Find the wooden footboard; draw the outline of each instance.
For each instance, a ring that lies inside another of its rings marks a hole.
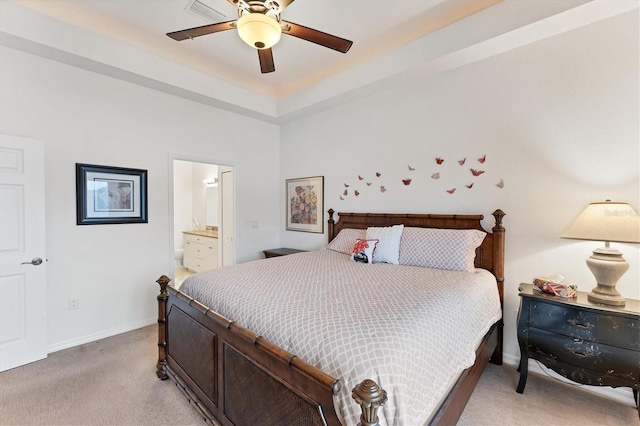
[[[334,407],[334,397],[340,390],[340,382],[261,337],[210,310],[195,300],[168,286],[170,279],[163,275],[157,282],[162,286],[159,298],[159,357],[156,373],[160,379],[172,378],[208,422],[213,423],[242,425],[255,424],[284,424],[337,425],[341,423]],[[386,394],[373,381],[365,381],[354,389],[354,398],[364,408],[363,425],[377,425],[377,407],[386,401]]]

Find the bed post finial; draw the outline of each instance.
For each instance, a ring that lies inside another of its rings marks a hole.
[[[504,231],[504,227],[502,225],[502,220],[506,213],[505,213],[500,209],[498,209],[494,211],[492,215],[494,216],[495,220],[495,226],[493,229],[494,233],[496,230],[496,228],[498,228],[503,231]]]
[[[334,235],[333,236],[334,231],[334,227],[335,221],[334,223],[333,215],[335,212],[331,207],[328,211],[329,216],[328,225],[328,242],[329,242],[333,239]]]
[[[362,413],[358,426],[379,426],[378,421],[379,419],[377,413],[378,408],[383,405],[387,400],[387,394],[385,390],[379,387],[375,381],[366,378],[365,380],[352,389],[352,397],[361,407]]]
[[[164,380],[168,378],[165,367],[166,365],[166,307],[169,296],[167,289],[168,284],[170,283],[171,279],[165,275],[163,275],[156,281],[160,286],[160,293],[157,297],[158,303],[158,350],[159,354],[158,361],[156,365],[156,371],[157,377]]]

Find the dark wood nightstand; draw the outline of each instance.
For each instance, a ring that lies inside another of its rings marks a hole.
[[[278,257],[301,252],[305,252],[305,250],[294,249],[290,248],[274,248],[276,249],[272,249],[264,250],[263,252],[266,258]]]
[[[521,284],[519,288],[521,300],[518,316],[517,335],[521,353],[519,369],[520,377],[517,392],[523,393],[526,383],[528,368],[528,358],[536,359],[549,368],[572,381],[594,386],[631,387],[640,413],[638,402],[638,392],[640,388],[640,300],[627,299],[624,308],[592,303],[588,301],[586,292],[578,292],[578,298],[563,298],[533,290],[533,284]]]

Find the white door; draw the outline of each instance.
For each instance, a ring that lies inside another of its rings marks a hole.
[[[45,209],[44,174],[44,149],[41,141],[0,134],[0,372],[12,368],[47,357],[46,300]]]
[[[221,198],[222,214],[221,221],[222,233],[222,266],[235,265],[234,207],[234,178],[233,169],[226,169],[220,173]]]

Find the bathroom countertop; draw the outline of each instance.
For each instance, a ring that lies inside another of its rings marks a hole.
[[[182,230],[183,234],[188,234],[202,236],[216,238],[218,238],[218,230],[216,229],[208,229],[206,230],[195,230],[183,231]]]

